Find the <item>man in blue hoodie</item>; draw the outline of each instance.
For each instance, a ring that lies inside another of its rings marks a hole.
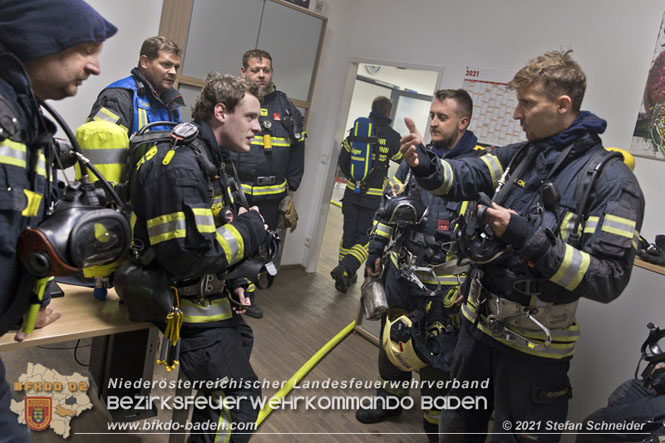
[[[605,131],[606,122],[588,111],[580,110],[586,86],[586,75],[567,51],[550,51],[533,59],[515,75],[509,86],[517,92],[517,104],[512,118],[519,120],[528,142],[503,147],[478,159],[438,159],[419,145],[422,138],[414,128],[402,140],[402,151],[420,185],[452,200],[463,200],[482,192],[493,198],[485,202],[469,257],[474,263],[463,286],[466,299],[460,310],[464,320],[454,353],[452,374],[461,384],[449,392],[450,397],[474,398],[476,407],[444,411],[440,423],[441,441],[485,441],[489,421],[494,411],[493,432],[496,440],[554,442],[561,438],[555,427],[546,428],[546,423],[565,423],[572,391],[567,373],[580,331],[574,315],[580,297],[607,303],[619,296],[629,281],[644,211],[644,197],[635,176],[622,161],[608,157],[599,135]],[[601,158],[608,162],[601,169]]]
[[[16,257],[18,236],[25,228],[38,225],[44,215],[44,203],[47,187],[45,157],[46,149],[55,132],[55,125],[40,112],[38,100],[58,100],[75,95],[79,86],[91,75],[98,75],[100,71],[98,56],[103,42],[117,32],[117,28],[106,20],[82,0],[3,0],[0,18],[0,127],[0,259],[0,334],[4,333],[19,320],[26,310],[35,281],[23,268]],[[16,415],[9,410],[11,395],[6,379],[4,365],[0,364],[0,442],[21,442],[30,441],[26,426],[19,425]]]

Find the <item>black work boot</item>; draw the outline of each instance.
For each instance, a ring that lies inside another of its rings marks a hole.
[[[258,319],[263,317],[263,310],[255,304],[253,304],[246,310],[245,315],[247,315],[253,318],[257,318]]]
[[[343,265],[340,264],[332,270],[330,275],[335,281],[335,288],[343,294],[346,294],[349,288],[350,284],[350,280],[349,273]]]
[[[360,422],[366,424],[372,424],[382,422],[390,419],[390,418],[399,416],[402,412],[402,408],[400,407],[395,409],[383,409],[379,408],[373,409],[367,409],[361,408],[356,411],[356,419]]]

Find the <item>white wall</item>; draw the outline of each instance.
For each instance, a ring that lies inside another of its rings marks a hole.
[[[101,74],[97,76],[92,76],[80,86],[77,95],[72,98],[50,102],[65,119],[71,127],[73,131],[84,122],[99,92],[106,86],[114,81],[128,76],[131,70],[138,62],[140,47],[145,38],[158,34],[163,0],[115,0],[111,2],[102,0],[86,0],[89,4],[108,20],[118,27],[118,32],[104,44],[100,57]]]
[[[464,2],[432,0],[405,3],[401,0],[365,0],[352,2],[331,0],[326,4],[330,19],[311,115],[305,181],[296,201],[304,224],[290,238],[286,263],[305,263],[308,270],[314,270],[323,229],[321,216],[326,215],[331,187],[325,180],[331,180],[329,159],[336,157],[345,116],[350,100],[350,92],[339,88],[352,85],[348,80],[348,59],[368,59],[380,62],[421,64],[446,67],[440,87],[461,88],[465,67],[499,68],[517,71],[529,59],[549,49],[571,48],[589,78],[584,107],[608,120],[608,129],[603,138],[607,146],[629,146],[664,6],[659,0],[633,2],[598,0],[549,2],[528,0],[468,0]],[[632,376],[641,343],[646,335],[645,323],[652,320],[665,326],[665,303],[660,301],[663,276],[637,269],[629,286],[619,300],[606,306],[584,300],[578,313],[583,333],[570,373],[575,393],[570,412],[570,420],[578,420],[604,403],[611,390],[622,380]],[[642,232],[650,239],[663,230],[665,210],[657,196],[665,163],[637,158],[636,172],[647,199],[646,219]]]

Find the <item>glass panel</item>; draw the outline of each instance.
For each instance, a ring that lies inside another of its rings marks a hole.
[[[412,118],[417,128],[424,137],[426,133],[428,119],[431,106],[431,100],[423,100],[421,99],[408,97],[401,95],[397,103],[394,120],[392,125],[395,130],[403,136],[409,133],[404,122],[404,117],[408,116]]]
[[[179,108],[183,121],[187,122],[192,120],[191,115],[193,107],[200,93],[200,87],[183,84],[179,84],[179,90],[181,93],[185,102],[186,106]]]
[[[284,92],[292,99],[307,101],[319,44],[319,40],[323,21],[318,18],[279,4],[268,1],[265,6],[258,47],[269,52],[273,59],[273,65],[275,72],[274,81],[278,89]]]
[[[255,47],[261,14],[263,0],[194,0],[182,69],[182,74],[188,76],[204,80],[209,71],[217,71],[239,76],[242,63],[242,56],[246,51]]]

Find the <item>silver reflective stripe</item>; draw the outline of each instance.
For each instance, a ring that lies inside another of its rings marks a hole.
[[[225,251],[227,255],[227,260],[229,264],[235,263],[241,260],[243,257],[239,256],[240,246],[237,239],[229,229],[228,230],[226,226],[222,226],[217,229],[217,233],[223,238],[224,244],[220,243]],[[229,224],[228,228],[233,228],[233,226]],[[225,244],[229,249],[224,248]]]
[[[25,168],[27,163],[26,145],[6,139],[0,142],[0,163],[2,163]]]
[[[113,149],[83,149],[84,154],[94,165],[101,164],[124,164],[126,160],[128,150],[125,148],[115,148]]]

